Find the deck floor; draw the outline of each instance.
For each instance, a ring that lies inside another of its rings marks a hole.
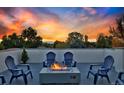
[[[87,73],[89,69],[90,64],[86,64],[80,63],[78,64],[77,65],[77,66],[79,69],[81,73],[81,78],[80,85],[93,85],[93,79],[94,79],[92,75],[90,75],[89,79],[86,78],[87,74]],[[33,75],[33,79],[32,80],[29,75],[28,79],[28,84],[31,85],[39,85],[39,73],[42,68],[42,64],[38,63],[34,64],[30,64]],[[115,72],[114,68],[109,72],[109,76],[110,78],[111,84],[114,84],[116,79],[117,79],[117,75],[118,75],[116,71]],[[18,77],[20,78],[13,80],[12,85],[24,85],[24,82],[22,77]],[[12,74],[8,71],[4,71],[4,72],[0,74],[4,75],[7,82],[6,85],[10,84],[8,83],[10,79],[11,75]],[[109,84],[106,79],[107,78],[99,78],[97,84],[100,85],[109,85]]]

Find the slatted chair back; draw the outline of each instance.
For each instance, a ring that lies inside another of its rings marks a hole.
[[[70,52],[66,52],[64,55],[64,59],[65,65],[70,66],[71,66],[71,65],[73,61],[73,54]]]
[[[9,70],[12,69],[17,69],[17,68],[14,62],[14,58],[11,56],[7,56],[5,60],[5,63],[7,67]]]
[[[46,56],[47,58],[46,57],[47,61],[47,65],[48,67],[52,65],[54,62],[55,64],[55,60],[56,54],[53,52],[48,52]]]
[[[111,70],[112,67],[114,63],[114,58],[113,57],[109,55],[110,56],[105,57],[104,61],[104,65],[103,63],[102,67],[107,69],[110,70]]]

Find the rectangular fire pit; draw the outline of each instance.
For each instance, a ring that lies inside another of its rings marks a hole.
[[[57,70],[59,71],[55,70],[51,70],[50,68],[42,68],[42,69],[39,74],[39,80],[40,84],[79,84],[80,82],[80,71],[75,67],[70,67],[72,68],[68,68],[67,70]]]

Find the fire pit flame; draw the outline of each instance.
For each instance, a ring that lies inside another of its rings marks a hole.
[[[66,70],[67,68],[67,67],[62,65],[58,63],[55,63],[51,65],[50,69],[55,70],[59,70],[57,71],[62,70]]]

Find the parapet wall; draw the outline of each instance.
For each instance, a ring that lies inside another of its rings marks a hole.
[[[104,59],[107,55],[111,55],[113,56],[115,61],[114,65],[116,70],[119,71],[124,71],[124,49],[120,48],[119,49],[117,48],[114,48],[110,49],[27,49],[28,54],[29,58],[28,62],[26,63],[42,63],[46,58],[46,54],[50,51],[55,52],[56,54],[56,59],[58,62],[62,62],[64,58],[64,53],[69,51],[73,53],[74,55],[74,59],[79,63],[90,63],[92,64],[97,63],[101,63],[105,60]],[[22,63],[21,62],[21,55],[22,49],[13,49],[9,50],[0,51],[0,72],[1,72],[7,69],[5,65],[5,58],[9,55],[13,56],[15,60],[16,64]]]

